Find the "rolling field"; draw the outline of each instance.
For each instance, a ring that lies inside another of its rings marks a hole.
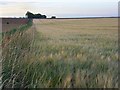
[[[99,19],[34,19],[32,27],[25,32],[21,35],[16,33],[12,39],[9,45],[3,50],[3,54],[4,60],[3,69],[4,73],[3,78],[4,83],[3,84],[4,87],[17,87],[40,88],[94,88],[118,88],[118,23],[117,18],[101,18]],[[7,75],[6,72],[10,72]]]
[[[1,22],[2,28],[2,30],[0,31],[5,32],[12,30],[13,29],[17,29],[21,26],[27,23],[28,23],[29,19],[23,18],[25,19],[21,18],[2,18],[2,24]]]

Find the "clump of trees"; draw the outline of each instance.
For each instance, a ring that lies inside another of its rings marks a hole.
[[[47,16],[45,15],[40,14],[38,13],[39,14],[34,14],[28,11],[27,12],[26,14],[27,18],[47,18]]]
[[[54,19],[57,17],[55,16],[50,17],[53,19]]]

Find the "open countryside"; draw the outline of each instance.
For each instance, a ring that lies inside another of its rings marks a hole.
[[[23,88],[117,88],[118,86],[118,26],[117,22],[118,18],[99,18],[95,19],[34,19],[25,26],[21,26],[18,30],[11,34],[7,33],[3,34],[3,44],[4,42],[2,56],[3,61],[2,84],[3,88],[10,88],[8,87],[16,88],[14,87]]]

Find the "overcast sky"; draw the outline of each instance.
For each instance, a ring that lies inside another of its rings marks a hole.
[[[58,17],[66,17],[64,18],[71,17],[87,17],[102,16],[106,17],[107,16],[118,16],[118,1],[120,0],[4,0],[0,0],[0,17],[23,17],[27,11],[30,11],[34,13],[39,13],[47,15],[48,17],[52,17],[50,16],[54,15]]]

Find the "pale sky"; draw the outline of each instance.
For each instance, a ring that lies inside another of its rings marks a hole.
[[[65,18],[83,17],[92,17],[96,16],[101,17],[101,16],[105,17],[114,16],[118,16],[118,1],[120,0],[4,0],[0,0],[0,17],[23,17],[27,11],[31,11],[33,13],[38,13],[47,15],[47,17],[52,17],[50,16],[55,15],[57,17]]]

